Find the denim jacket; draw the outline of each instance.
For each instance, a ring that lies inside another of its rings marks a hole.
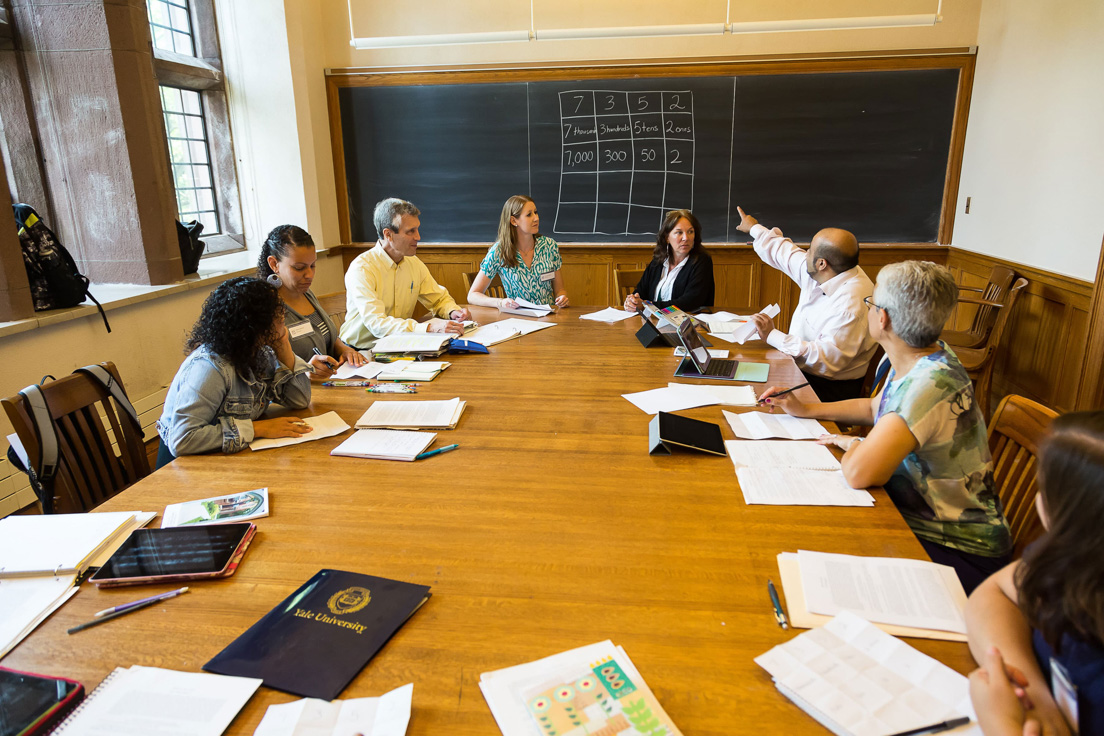
[[[261,416],[272,401],[293,409],[305,408],[310,402],[311,389],[308,363],[297,357],[293,369],[289,370],[281,365],[270,347],[262,348],[268,364],[260,377],[250,371],[247,375],[239,374],[229,362],[202,346],[188,355],[177,372],[167,393],[163,413],[157,424],[158,434],[174,456],[203,453],[213,450],[234,453],[249,445],[254,437],[253,421]]]

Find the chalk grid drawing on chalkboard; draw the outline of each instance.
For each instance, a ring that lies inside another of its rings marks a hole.
[[[646,91],[572,90],[559,93],[562,150],[560,184],[554,233],[607,235],[655,234],[666,211],[693,207],[695,135],[692,91]]]

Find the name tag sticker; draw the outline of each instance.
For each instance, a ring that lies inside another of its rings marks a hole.
[[[1055,701],[1074,734],[1078,733],[1079,716],[1077,687],[1073,683],[1065,667],[1055,659],[1051,657],[1050,661],[1052,693]]]
[[[315,330],[309,320],[303,320],[305,321],[288,326],[289,339],[296,339],[312,333]]]
[[[543,282],[548,282],[554,280],[556,271],[548,272],[540,275],[540,280]]]

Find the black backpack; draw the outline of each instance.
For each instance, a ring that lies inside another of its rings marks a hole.
[[[200,238],[204,225],[195,220],[186,224],[176,221],[176,227],[184,276],[198,272],[199,262],[206,245]]]
[[[111,329],[102,306],[88,290],[89,279],[80,273],[72,257],[56,236],[44,223],[33,208],[25,204],[13,204],[23,258],[26,269],[35,311],[41,311],[79,306],[87,297],[98,307],[108,333]]]

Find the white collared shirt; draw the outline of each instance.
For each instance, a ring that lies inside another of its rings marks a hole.
[[[664,271],[664,275],[660,280],[656,288],[656,292],[654,297],[655,301],[671,301],[672,297],[673,286],[678,274],[684,266],[689,260],[688,256],[673,267],[670,267],[670,260],[665,260],[663,267]]]
[[[877,344],[869,335],[864,298],[873,294],[873,283],[858,266],[837,275],[823,284],[819,284],[806,272],[806,251],[796,246],[776,228],[770,230],[758,224],[751,228],[755,251],[765,263],[785,273],[800,286],[801,296],[790,323],[789,334],[774,329],[766,338],[767,343],[794,358],[799,367],[805,372],[834,380],[847,380],[863,377]]]

